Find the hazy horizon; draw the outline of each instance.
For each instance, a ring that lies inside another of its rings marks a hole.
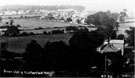
[[[42,5],[46,6],[47,5],[78,5],[83,6],[87,9],[85,10],[96,11],[105,11],[109,10],[113,12],[119,12],[123,10],[123,9],[127,9],[128,11],[133,12],[135,9],[134,10],[134,5],[133,5],[135,1],[133,0],[99,0],[101,1],[97,0],[26,0],[28,1],[24,0],[3,0],[5,1],[0,1],[0,6],[11,5]]]

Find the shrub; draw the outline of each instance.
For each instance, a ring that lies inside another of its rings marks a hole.
[[[19,34],[22,36],[28,36],[30,35],[26,32],[21,33],[23,34]]]
[[[52,34],[63,34],[64,32],[64,30],[52,30]]]
[[[48,34],[45,30],[43,33],[44,34]]]

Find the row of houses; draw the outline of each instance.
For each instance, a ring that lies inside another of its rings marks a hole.
[[[78,11],[74,9],[65,9],[51,10],[47,10],[41,9],[39,10],[12,10],[0,11],[0,15],[14,15],[21,14],[19,15],[24,14],[40,14],[44,13],[42,14],[47,13],[58,13],[56,14],[60,13],[64,15],[68,13],[72,14],[80,12],[81,11]]]
[[[14,10],[0,11],[0,15],[3,16],[8,15],[12,16],[12,15],[16,16],[17,15],[23,16],[32,15],[37,15],[41,16],[40,19],[42,19],[50,14],[55,18],[59,19],[64,18],[62,19],[66,19],[70,17],[71,17],[73,18],[71,19],[76,21],[77,19],[81,20],[86,18],[89,14],[90,13],[86,11],[82,11],[82,12],[72,9],[68,9],[60,10],[62,9],[56,10],[46,10],[40,9],[42,10],[33,10],[35,11],[28,10],[24,11],[26,10],[22,10],[14,11]]]

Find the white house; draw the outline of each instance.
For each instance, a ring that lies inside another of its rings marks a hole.
[[[113,46],[121,50],[123,52],[121,53],[123,56],[124,52],[124,40],[118,40],[114,39],[109,41],[112,45],[113,43]],[[107,40],[106,42],[105,40],[104,44],[108,44]]]
[[[18,14],[26,14],[24,10],[20,10],[19,9]]]

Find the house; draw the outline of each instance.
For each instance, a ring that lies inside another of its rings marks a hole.
[[[112,39],[114,40],[110,40],[109,42],[111,45],[110,49],[111,47],[113,51],[113,48],[115,51],[117,47],[118,50],[121,50],[121,55],[124,55],[124,40],[118,40]],[[107,40],[106,42],[105,40],[104,44],[97,48],[97,50],[101,52],[101,48],[103,48],[103,46],[108,44]],[[114,47],[115,47],[115,48],[114,49]],[[108,48],[108,50],[109,50],[109,49]]]
[[[26,14],[24,10],[20,10],[19,9],[18,14]]]

